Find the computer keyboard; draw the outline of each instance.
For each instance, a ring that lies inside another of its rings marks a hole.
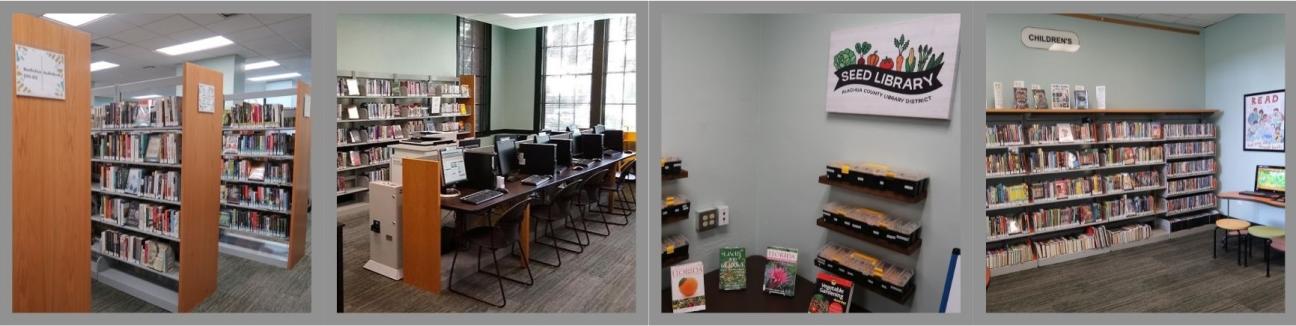
[[[615,150],[609,149],[607,149],[603,151],[603,155],[606,157],[610,157],[615,155],[616,154],[620,152]]]
[[[487,189],[478,191],[471,194],[460,197],[460,200],[474,205],[479,204],[500,197],[504,195],[504,193],[494,190]]]
[[[585,166],[583,167],[588,167],[594,164],[594,161],[589,159],[577,159],[572,162],[576,165]]]
[[[537,185],[545,183],[551,180],[551,177],[543,175],[531,175],[522,180],[521,183],[528,185]]]

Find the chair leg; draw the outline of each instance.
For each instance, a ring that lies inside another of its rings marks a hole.
[[[588,234],[597,235],[602,237],[606,237],[610,235],[610,229],[606,221],[606,217],[600,212],[590,209],[591,206],[598,206],[597,202],[593,201],[589,203],[582,202],[577,204],[581,216],[579,220]],[[602,223],[605,228],[605,231],[601,233],[590,230],[588,226],[590,222],[595,223]],[[585,216],[587,212],[596,213],[603,217],[603,221],[593,220]]]
[[[491,250],[492,259],[494,264],[495,273],[498,285],[500,292],[501,300],[501,304],[497,306],[502,308],[507,305],[507,300],[505,290],[503,284],[503,279],[502,274],[499,267],[499,262],[495,251]]]
[[[1216,228],[1212,230],[1212,247],[1213,259],[1217,257],[1217,253],[1219,245],[1218,240],[1218,228]]]
[[[1272,240],[1265,240],[1265,250],[1264,254],[1265,258],[1266,277],[1270,277],[1270,259],[1271,255],[1270,251],[1270,247]]]
[[[458,251],[457,250],[452,258],[452,266],[450,274],[450,279],[449,283],[447,287],[452,293],[458,294],[483,303],[502,308],[505,304],[498,304],[484,300],[475,296],[462,291],[458,290],[453,287],[454,284],[453,279],[454,271],[454,267],[457,262]],[[503,294],[502,281],[499,281],[501,285],[501,294]],[[479,248],[479,254],[480,252],[480,246]]]
[[[556,238],[552,237],[548,237],[552,241],[552,245],[543,243],[540,241],[543,237],[538,236],[533,240],[536,244],[548,246],[554,249],[557,264],[543,261],[535,258],[534,251],[533,249],[532,254],[528,257],[531,261],[555,268],[562,266],[561,253],[561,247],[558,246]],[[547,234],[553,234],[552,223],[547,221],[543,224],[545,224],[548,231]],[[528,264],[528,271],[530,274],[530,269]]]
[[[570,244],[575,245],[577,249],[572,249],[555,245],[551,247],[555,249],[566,251],[573,253],[583,253],[583,248],[586,244],[581,241],[580,236],[580,232],[577,232],[573,227],[573,232],[576,237],[575,241],[558,237],[556,233],[553,230],[551,225],[552,221],[546,221],[545,223],[549,224],[548,228],[550,232],[544,236],[552,239]],[[551,207],[551,217],[557,215],[552,212],[554,210],[563,210],[556,207]],[[569,225],[571,225],[570,218],[564,216],[563,221]],[[542,242],[537,242],[538,244],[545,245],[549,245]]]

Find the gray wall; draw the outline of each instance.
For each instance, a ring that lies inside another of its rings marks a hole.
[[[1107,108],[1201,108],[1204,104],[1204,96],[1200,91],[1205,79],[1203,41],[1201,36],[1106,23],[1049,14],[1031,14],[1019,15],[995,14],[988,17],[986,35],[987,62],[985,84],[973,86],[990,94],[991,83],[997,81],[1005,84],[1005,102],[1011,103],[1010,82],[1023,79],[1027,85],[1038,84],[1047,89],[1049,83],[1082,84],[1091,90],[1095,85],[1107,85]],[[1053,52],[1025,47],[1021,41],[1021,30],[1026,27],[1035,27],[1075,32],[1079,36],[1081,48],[1075,53]],[[993,97],[988,96],[987,103],[992,104]]]
[[[1236,16],[1206,28],[1202,36],[1205,40],[1205,78],[1204,89],[1206,107],[1221,110],[1223,114],[1218,118],[1222,191],[1251,190],[1254,185],[1254,165],[1285,165],[1285,153],[1275,152],[1243,151],[1242,95],[1285,88],[1285,76],[1281,73],[1285,68],[1285,28],[1283,14],[1245,14]]]
[[[533,128],[535,100],[536,29],[513,30],[500,27],[493,27],[492,34],[491,128],[496,130],[505,129],[520,129],[529,130]]]
[[[950,121],[826,114],[823,86],[823,61],[830,57],[827,41],[832,30],[911,19],[919,15],[779,15],[665,15],[662,24],[662,105],[662,154],[681,156],[691,176],[673,186],[664,181],[663,190],[670,194],[672,190],[691,196],[700,209],[723,198],[733,209],[733,225],[701,240],[692,234],[692,225],[684,226],[693,241],[701,241],[703,251],[690,248],[691,257],[703,260],[709,269],[715,269],[718,258],[714,248],[723,245],[747,246],[749,254],[763,254],[766,246],[787,246],[800,250],[799,275],[812,279],[820,270],[813,266],[813,259],[826,242],[855,248],[916,271],[917,294],[911,305],[900,305],[861,288],[855,301],[876,312],[920,311],[929,313],[938,310],[950,250],[965,241],[970,218],[955,205],[966,193],[958,175],[959,127],[949,122],[961,118],[960,106],[954,105]],[[924,204],[904,205],[821,185],[814,180],[822,174],[827,161],[835,159],[883,163],[929,173],[933,188]],[[823,205],[829,200],[875,208],[900,217],[922,221],[923,248],[911,258],[815,226]],[[966,62],[960,64],[959,83],[965,84],[970,78]],[[667,226],[662,235],[676,233]]]
[[[337,16],[337,69],[381,73],[400,73],[443,77],[456,76],[456,16],[447,14],[343,14]]]

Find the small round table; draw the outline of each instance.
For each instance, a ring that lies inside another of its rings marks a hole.
[[[1218,246],[1217,242],[1218,240],[1217,235],[1219,230],[1223,229],[1225,234],[1224,245],[1227,253],[1227,243],[1231,232],[1235,236],[1239,237],[1238,245],[1241,247],[1243,242],[1241,240],[1244,232],[1251,226],[1250,222],[1244,220],[1229,218],[1216,220],[1217,228],[1213,230],[1212,242],[1213,254],[1213,258],[1217,257]],[[1243,258],[1242,253],[1243,249],[1239,248],[1238,257],[1238,265],[1243,264]]]
[[[1266,274],[1267,278],[1269,275],[1270,255],[1271,247],[1275,238],[1281,238],[1285,236],[1285,231],[1280,228],[1265,226],[1252,226],[1247,229],[1249,235],[1246,247],[1247,254],[1246,255],[1249,260],[1250,252],[1250,239],[1255,238],[1260,238],[1265,239],[1265,250]]]

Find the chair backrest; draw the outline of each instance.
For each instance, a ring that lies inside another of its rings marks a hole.
[[[495,227],[504,230],[510,230],[517,229],[522,225],[522,221],[524,214],[532,203],[532,199],[528,198],[514,204],[507,209],[497,221]]]
[[[567,182],[565,187],[560,190],[556,196],[558,200],[568,200],[576,197],[580,192],[585,183],[585,179],[580,179],[578,178]]]
[[[609,173],[610,169],[603,169],[591,175],[591,177],[587,178],[585,183],[583,187],[588,190],[595,190],[602,186],[606,182],[608,171]]]
[[[631,158],[626,161],[623,169],[619,173],[615,179],[616,184],[619,185],[629,181],[628,179],[630,175],[634,175],[636,172],[636,158]]]

